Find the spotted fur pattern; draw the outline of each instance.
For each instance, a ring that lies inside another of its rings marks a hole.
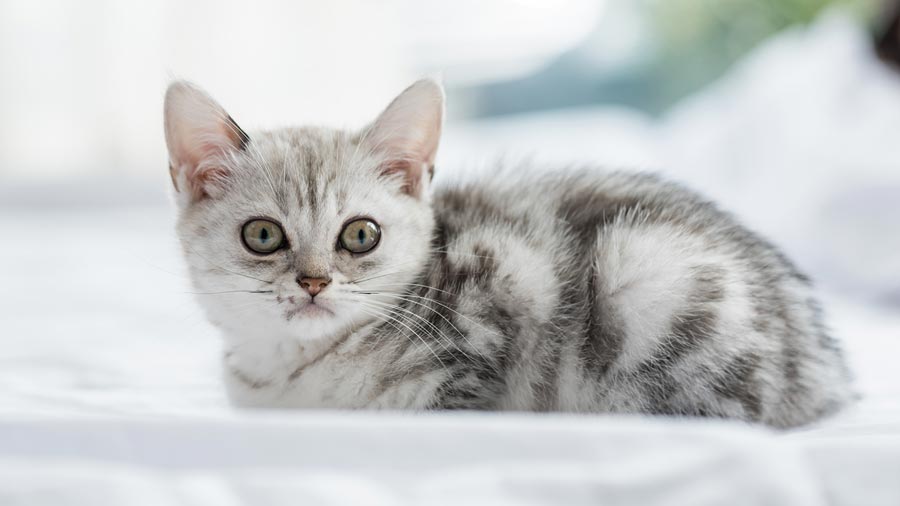
[[[225,378],[233,403],[242,406],[305,408],[461,409],[555,411],[724,417],[788,428],[836,411],[851,398],[847,372],[839,347],[826,331],[810,283],[776,248],[736,222],[734,218],[685,188],[645,174],[585,170],[542,174],[511,166],[467,184],[429,189],[426,169],[413,186],[394,171],[384,171],[386,153],[365,144],[369,130],[353,133],[315,127],[243,134],[240,145],[213,153],[216,180],[192,179],[174,164],[173,178],[182,187],[204,183],[204,198],[179,195],[181,209],[178,230],[202,307],[225,335]],[[259,216],[278,220],[290,246],[263,258],[246,251],[238,238],[243,222]],[[384,234],[376,250],[357,257],[334,246],[343,222],[362,215],[378,221]],[[330,275],[333,283],[315,300],[329,315],[307,315],[297,308],[310,304],[294,280],[299,273]]]

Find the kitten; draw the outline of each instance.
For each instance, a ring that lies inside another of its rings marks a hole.
[[[207,94],[186,82],[173,82],[165,97],[165,130],[179,215],[177,229],[201,306],[225,338],[225,378],[231,401],[240,406],[308,408],[473,409],[634,413],[725,417],[789,428],[838,410],[851,397],[847,371],[838,345],[825,331],[809,282],[779,251],[693,192],[650,175],[583,171],[562,175],[529,175],[510,168],[471,184],[431,190],[431,178],[443,117],[443,90],[435,81],[421,80],[407,89],[370,125],[357,132],[306,127],[247,133]]]

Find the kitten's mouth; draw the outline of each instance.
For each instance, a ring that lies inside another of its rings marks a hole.
[[[306,301],[295,301],[295,297],[290,297],[286,300],[292,304],[285,312],[285,317],[290,320],[296,317],[309,318],[318,318],[331,317],[335,316],[333,311],[323,303],[314,300]]]

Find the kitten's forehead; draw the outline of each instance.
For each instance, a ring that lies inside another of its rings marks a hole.
[[[245,151],[245,176],[249,183],[244,194],[261,205],[263,200],[276,207],[282,216],[295,216],[305,223],[314,223],[337,216],[350,194],[376,182],[375,161],[371,154],[359,148],[356,137],[346,132],[322,128],[299,128],[260,133],[252,137]]]

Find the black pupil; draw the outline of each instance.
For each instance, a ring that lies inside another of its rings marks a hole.
[[[259,235],[260,242],[264,243],[268,241],[269,237],[269,233],[267,229],[268,228],[262,228]]]
[[[358,239],[360,244],[364,244],[365,242],[366,233],[364,229],[360,228],[357,235],[358,235]]]

